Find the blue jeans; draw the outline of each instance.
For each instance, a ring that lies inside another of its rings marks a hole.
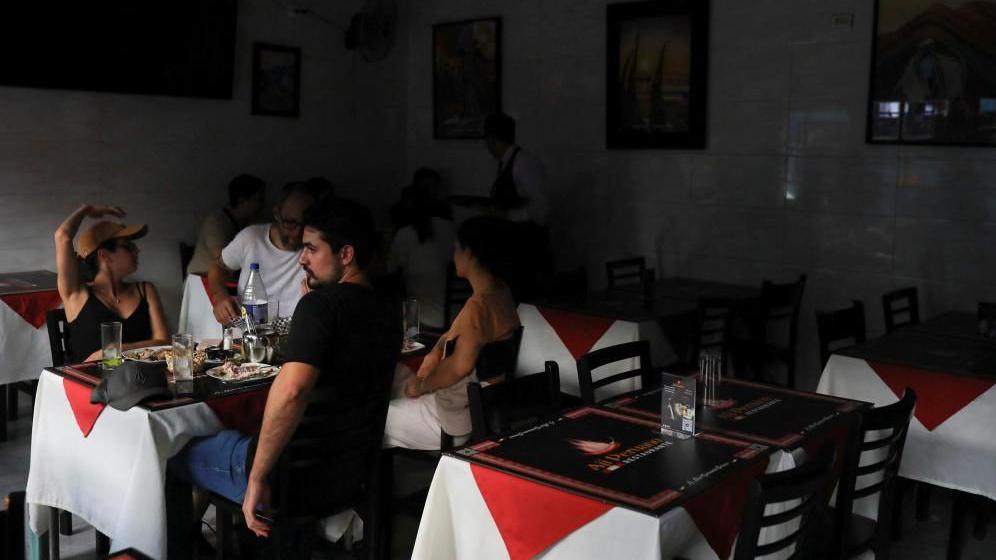
[[[221,495],[236,503],[242,503],[246,491],[249,473],[246,464],[248,449],[251,438],[233,430],[226,430],[211,436],[194,438],[175,456],[168,461],[168,472],[181,480]]]

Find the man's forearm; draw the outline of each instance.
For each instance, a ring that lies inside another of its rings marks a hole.
[[[262,480],[272,471],[283,449],[295,431],[307,405],[307,391],[289,391],[278,385],[279,379],[274,384],[267,400],[263,422],[251,471],[249,475],[250,479]]]

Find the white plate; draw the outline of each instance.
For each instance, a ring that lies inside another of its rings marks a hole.
[[[420,351],[425,348],[424,344],[416,341],[412,343],[412,345],[407,349],[404,348],[404,342],[402,349],[401,354],[405,355]]]
[[[171,350],[173,346],[167,345],[163,345],[159,346],[152,346],[124,351],[122,354],[123,358],[130,360],[148,363],[161,363],[165,362],[165,358],[158,360],[141,360],[136,357],[139,353],[145,350],[155,350],[153,351]]]
[[[260,373],[254,376],[245,378],[233,379],[226,376],[222,371],[222,366],[214,367],[206,371],[207,375],[226,383],[237,383],[265,379],[275,375],[279,372],[279,367],[261,363],[256,364],[250,363],[244,363],[239,366],[240,371],[249,368],[260,368]]]

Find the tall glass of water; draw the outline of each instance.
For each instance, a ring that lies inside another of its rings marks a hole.
[[[413,298],[404,299],[402,309],[403,319],[404,347],[407,349],[412,347],[420,331],[420,320],[419,305],[417,300]]]
[[[172,353],[173,375],[174,380],[178,382],[183,381],[189,381],[193,380],[193,367],[194,341],[193,336],[189,334],[176,334],[172,336]]]
[[[123,359],[121,352],[122,340],[122,322],[101,322],[101,342],[102,356],[101,367],[105,370],[109,370],[118,366],[122,363]]]

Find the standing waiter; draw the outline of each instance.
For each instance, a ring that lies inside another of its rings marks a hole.
[[[547,227],[547,200],[545,190],[545,169],[540,161],[515,143],[515,121],[507,115],[499,113],[487,116],[484,126],[485,142],[489,152],[498,162],[497,174],[488,197],[462,196],[450,197],[453,204],[480,210],[507,219],[515,225],[511,228],[514,262],[505,263],[507,271],[505,279],[518,301],[536,296],[540,278],[552,270],[550,245]]]

